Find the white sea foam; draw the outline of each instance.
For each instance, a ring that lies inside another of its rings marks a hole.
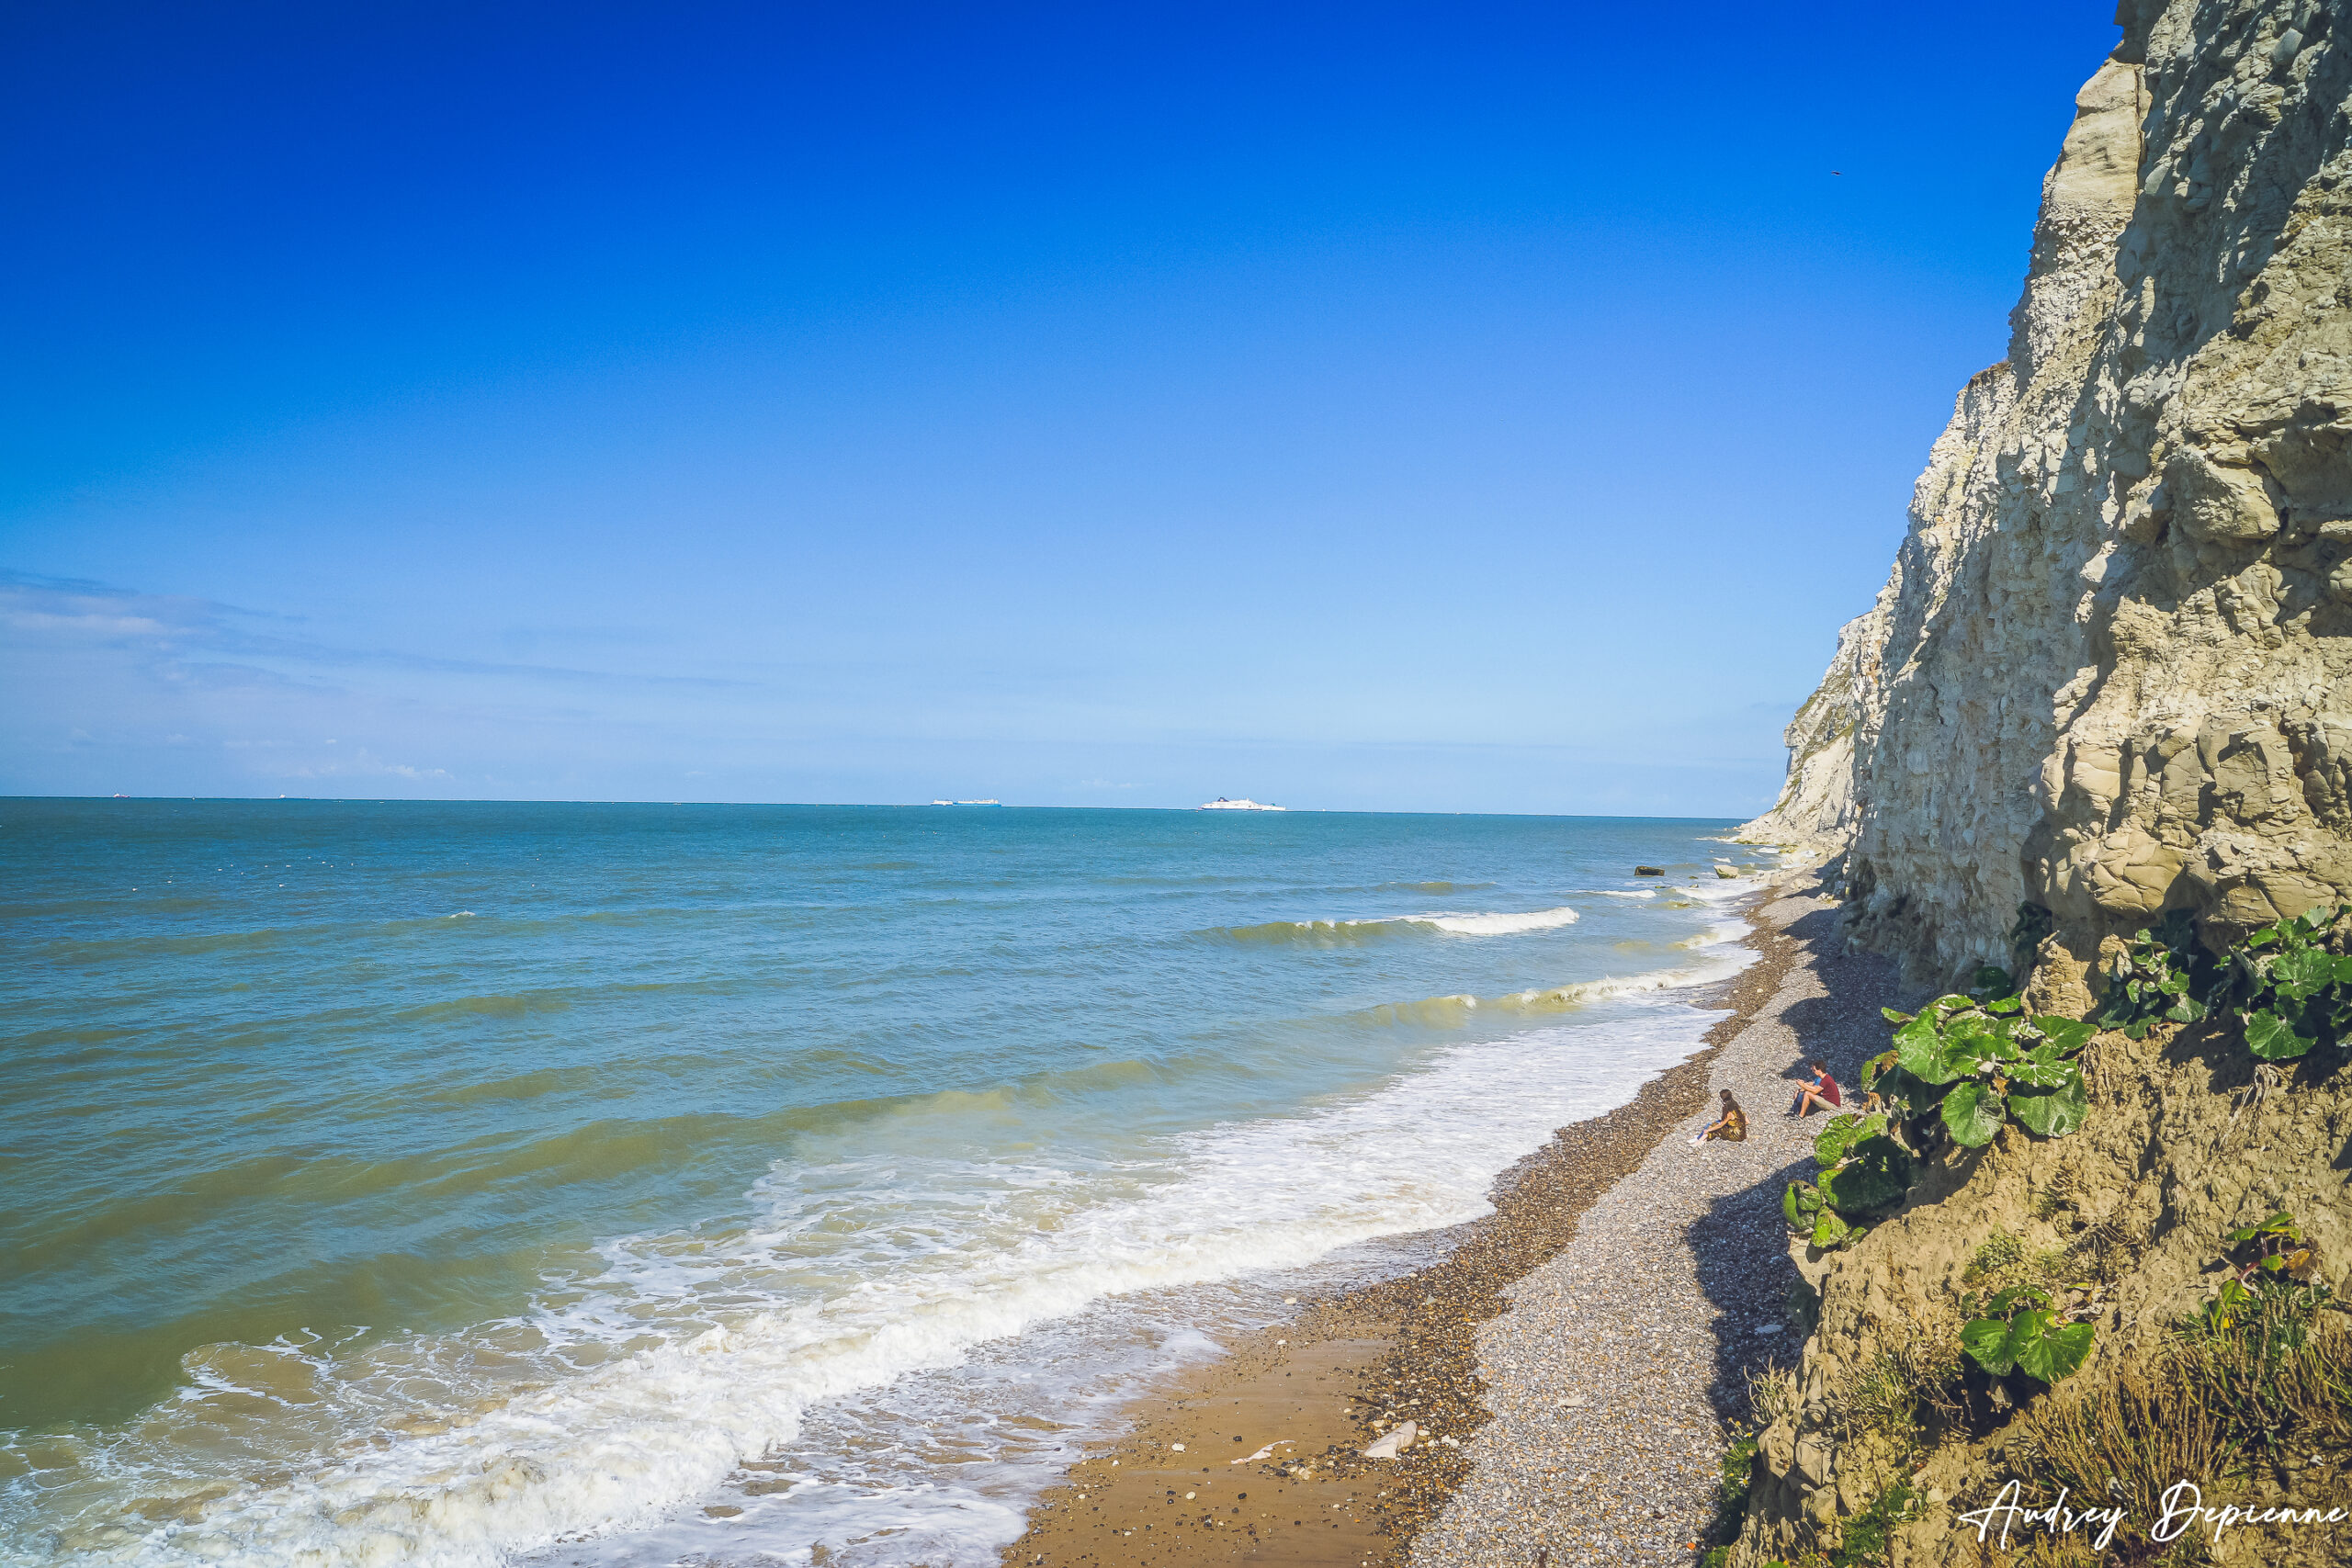
[[[1412,918],[1409,923],[1430,925],[1441,931],[1464,935],[1500,935],[1551,929],[1575,923],[1580,917],[1576,909],[1566,906],[1524,913],[1487,913],[1474,914],[1442,913]]]
[[[1692,965],[1577,987],[1575,1018],[1441,1051],[1374,1090],[1293,1115],[1238,1122],[1091,1165],[988,1149],[969,1129],[978,1097],[941,1095],[799,1148],[751,1193],[758,1222],[733,1234],[638,1235],[606,1244],[603,1275],[555,1292],[530,1315],[436,1338],[411,1337],[345,1357],[312,1346],[228,1347],[190,1389],[86,1461],[48,1498],[55,1555],[20,1535],[7,1543],[16,1561],[184,1564],[417,1564],[485,1568],[564,1540],[563,1556],[667,1562],[712,1526],[695,1508],[741,1463],[791,1444],[815,1404],[964,1362],[978,1348],[1117,1298],[1308,1264],[1351,1244],[1456,1224],[1485,1211],[1490,1179],[1561,1124],[1606,1111],[1690,1050],[1713,1017],[1654,992],[1736,969],[1744,957],[1715,945]],[[856,1562],[987,1563],[1020,1527],[1020,1499],[971,1494],[947,1464],[928,1476],[856,1491],[812,1469],[729,1529],[746,1552],[804,1546],[821,1519],[899,1531]],[[190,1451],[211,1453],[201,1479],[228,1481],[226,1495],[192,1498]],[[187,1497],[185,1506],[133,1513],[137,1499]]]
[[[1560,928],[1576,923],[1581,917],[1574,908],[1564,906],[1525,912],[1467,912],[1447,911],[1347,919],[1321,919],[1269,922],[1249,927],[1228,928],[1218,934],[1233,940],[1311,942],[1358,940],[1419,929],[1464,936],[1507,935]]]

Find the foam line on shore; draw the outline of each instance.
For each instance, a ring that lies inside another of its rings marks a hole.
[[[452,1337],[403,1338],[342,1360],[305,1345],[252,1348],[115,1442],[105,1465],[85,1472],[79,1560],[134,1564],[403,1562],[482,1568],[563,1536],[641,1527],[718,1484],[740,1462],[792,1439],[810,1404],[960,1359],[972,1347],[1122,1293],[1298,1267],[1365,1239],[1443,1228],[1486,1213],[1491,1179],[1562,1124],[1623,1101],[1642,1081],[1687,1055],[1713,1015],[1655,994],[1614,993],[1604,1053],[1582,1019],[1451,1047],[1376,1091],[1302,1115],[1231,1122],[1183,1139],[1164,1166],[1084,1171],[898,1154],[890,1168],[891,1217],[869,1211],[858,1145],[874,1129],[841,1137],[837,1156],[781,1168],[755,1194],[762,1223],[739,1235],[638,1235],[606,1245],[607,1269],[534,1314]],[[151,1485],[138,1472],[250,1404],[276,1401],[308,1413],[288,1428],[244,1417],[220,1473],[298,1472],[190,1503],[135,1535],[123,1534],[126,1496]],[[798,1237],[859,1226],[858,1247],[807,1256]],[[1070,1205],[1072,1189],[1118,1195]]]

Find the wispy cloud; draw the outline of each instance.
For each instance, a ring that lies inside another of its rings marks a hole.
[[[96,644],[150,654],[161,667],[208,671],[216,680],[236,666],[220,663],[220,656],[266,661],[256,672],[285,674],[287,666],[323,671],[372,668],[635,687],[752,688],[759,682],[734,678],[591,669],[526,661],[456,659],[380,648],[353,647],[275,632],[271,626],[301,625],[304,618],[193,597],[153,594],[84,579],[55,579],[0,569],[0,634],[12,642]],[[616,629],[605,636],[615,644],[641,639],[641,635]],[[569,640],[588,640],[584,628],[570,628],[562,634]],[[199,665],[198,656],[209,654],[213,660]]]

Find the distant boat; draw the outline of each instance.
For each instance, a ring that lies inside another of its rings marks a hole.
[[[1246,797],[1238,800],[1219,797],[1214,801],[1194,809],[1204,810],[1284,811],[1286,807],[1277,805],[1258,803]]]
[[[955,801],[944,799],[934,799],[931,804],[935,807],[1001,807],[1002,804],[999,799],[991,799]]]

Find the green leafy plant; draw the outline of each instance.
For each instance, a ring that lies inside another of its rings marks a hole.
[[[1997,965],[1988,964],[1978,966],[1964,992],[1970,998],[1988,1006],[1996,1002],[2006,1002],[2011,1004],[2006,1010],[2015,1010],[2017,987],[2011,973]]]
[[[1833,1568],[1874,1568],[1891,1562],[1891,1537],[1922,1498],[1908,1483],[1898,1483],[1874,1498],[1867,1506],[1844,1523],[1838,1545],[1828,1560]]]
[[[2108,984],[2097,1027],[2119,1030],[2137,1041],[2158,1022],[2193,1022],[2208,1016],[2202,994],[2210,984],[2211,964],[2196,940],[2191,911],[2177,909],[2167,912],[2160,922],[2131,939],[2108,973]]]
[[[2308,1238],[2289,1212],[2279,1212],[2257,1224],[2231,1231],[2228,1237],[2238,1256],[2236,1279],[2244,1286],[2268,1275],[2308,1285],[2315,1280],[2321,1262],[2316,1243]]]
[[[2316,908],[2256,930],[2230,951],[2222,992],[2244,1018],[2245,1037],[2250,1053],[2269,1062],[2300,1058],[2324,1041],[2335,1042],[2352,1031],[2352,957],[2329,952],[2328,930],[2352,911],[2352,905]]]
[[[1886,1116],[1843,1112],[1830,1120],[1815,1141],[1815,1154],[1821,1169],[1815,1182],[1794,1181],[1784,1190],[1783,1212],[1792,1230],[1809,1235],[1813,1245],[1826,1251],[1848,1244],[1863,1233],[1860,1223],[1900,1203],[1912,1184],[1916,1168],[1910,1153],[1888,1134]]]
[[[1916,1015],[1883,1010],[1896,1025],[1893,1051],[1867,1066],[1863,1085],[1906,1116],[1938,1115],[1955,1142],[1972,1148],[1988,1144],[2011,1116],[2038,1136],[2061,1137],[2078,1130],[2087,1116],[2087,1095],[2076,1055],[2097,1032],[2091,1023],[2052,1015],[2024,1016],[2018,998],[1950,995],[1939,998]],[[1989,967],[1979,976],[2007,976]]]
[[[2050,1306],[2050,1295],[2036,1286],[2021,1285],[2001,1290],[1986,1304],[1982,1314],[1964,1323],[1960,1334],[1962,1349],[1989,1374],[2001,1378],[2020,1371],[2044,1383],[2054,1383],[2077,1370],[2086,1358],[2094,1343],[2095,1327],[2087,1323],[2066,1323]]]
[[[1736,1539],[1745,1512],[1759,1443],[1757,1434],[1741,1425],[1733,1427],[1734,1436],[1720,1463],[1715,1518],[1709,1531],[1727,1561],[1730,1543]]]
[[[2245,1457],[2256,1452],[2272,1463],[2297,1446],[2341,1449],[2352,1440],[2352,1338],[2343,1326],[2328,1285],[2316,1275],[2316,1254],[2289,1216],[2282,1214],[2231,1234],[2233,1268],[2203,1312],[2177,1325],[2175,1364],[2194,1393],[2211,1411],[2226,1447]]]
[[[1812,1246],[1822,1250],[1833,1250],[1856,1238],[1856,1227],[1841,1217],[1814,1184],[1801,1180],[1792,1181],[1784,1191],[1783,1214],[1792,1231],[1807,1235]]]

